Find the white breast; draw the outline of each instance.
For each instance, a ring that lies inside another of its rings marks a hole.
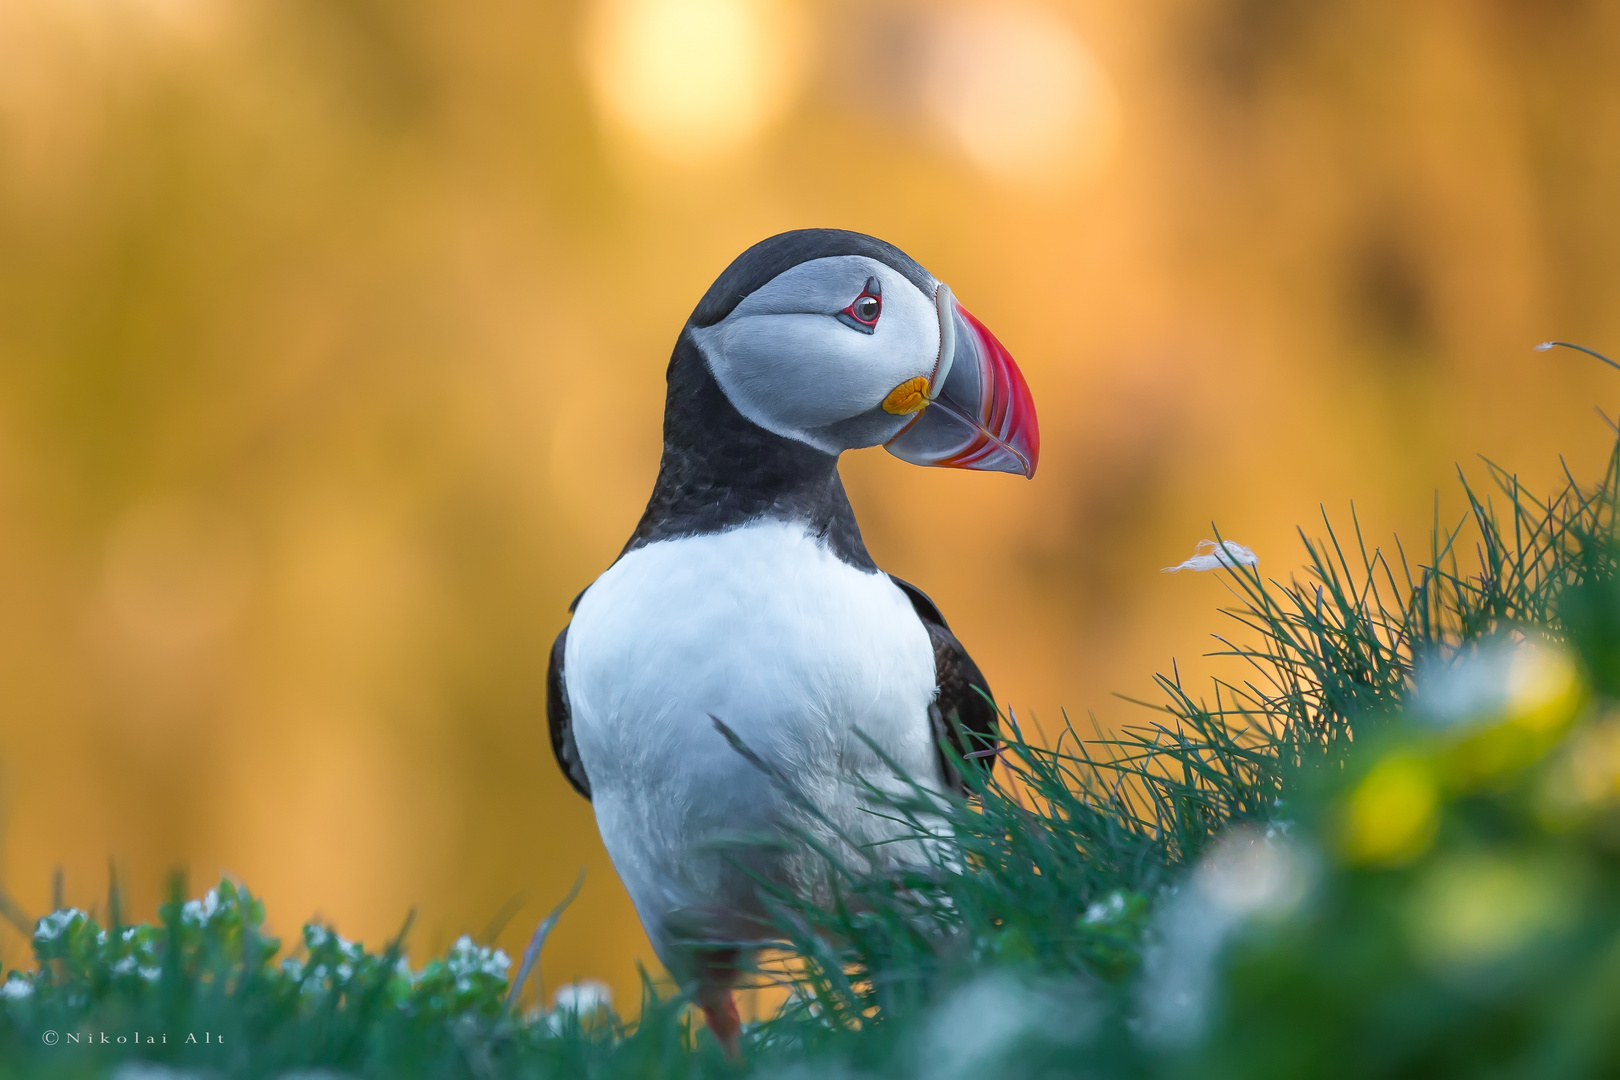
[[[904,594],[884,574],[863,572],[840,561],[799,525],[762,522],[720,533],[655,543],[625,555],[584,593],[569,628],[563,664],[573,729],[604,841],[656,945],[679,924],[687,932],[735,933],[738,927],[724,916],[752,909],[752,883],[732,868],[743,850],[750,869],[796,886],[812,871],[805,851],[781,855],[781,829],[825,827],[795,807],[795,800],[728,745],[709,718],[717,716],[840,829],[866,841],[892,835],[894,827],[864,811],[861,780],[892,788],[894,775],[860,733],[917,780],[938,786],[938,765],[927,709],[935,690],[934,660],[927,632]],[[737,844],[746,831],[759,842]]]

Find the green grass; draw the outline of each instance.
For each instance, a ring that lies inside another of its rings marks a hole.
[[[1013,716],[995,779],[954,800],[915,787],[889,811],[935,837],[931,862],[900,879],[871,876],[857,856],[826,855],[838,902],[827,908],[775,895],[776,927],[791,959],[758,975],[792,982],[789,1006],[745,1035],[746,1065],[728,1064],[679,999],[648,987],[635,1025],[603,1009],[526,1014],[508,1008],[507,960],[466,940],[419,971],[406,965],[397,942],[375,954],[311,925],[290,945],[263,936],[263,907],[241,885],[223,881],[202,901],[171,900],[156,926],[122,926],[114,888],[101,924],[80,912],[49,915],[35,934],[36,968],[11,974],[0,1002],[0,1071],[17,1075],[93,1075],[133,1058],[237,1077],[322,1067],[373,1077],[1061,1076],[1066,1077],[1595,1076],[1620,1074],[1620,718],[1620,589],[1615,531],[1620,445],[1601,478],[1535,498],[1495,467],[1489,496],[1464,486],[1472,512],[1417,553],[1369,549],[1356,523],[1305,541],[1306,572],[1290,582],[1232,569],[1234,631],[1222,648],[1237,675],[1197,695],[1171,674],[1146,721],[1112,737],[1065,722],[1053,739],[1029,737]],[[168,1042],[100,1042],[139,1032]]]

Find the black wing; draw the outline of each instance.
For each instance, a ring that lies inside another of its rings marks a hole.
[[[567,629],[566,625],[552,646],[547,679],[547,715],[552,746],[557,762],[572,786],[587,799],[591,799],[591,789],[573,737],[563,666]]]
[[[937,742],[954,746],[961,756],[998,747],[998,716],[990,689],[980,670],[950,630],[938,608],[924,592],[893,575],[888,576],[907,596],[928,631],[935,655],[938,692],[930,713]],[[955,765],[942,744],[939,756],[942,774],[953,789],[964,793],[965,787]],[[993,755],[965,759],[988,774],[995,760]]]

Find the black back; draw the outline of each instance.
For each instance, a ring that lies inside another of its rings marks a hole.
[[[890,579],[905,593],[928,632],[934,651],[938,692],[930,709],[941,774],[948,786],[960,793],[969,791],[957,766],[956,758],[988,775],[996,760],[992,752],[998,748],[999,718],[987,679],[951,631],[934,602],[917,587],[891,574]],[[946,746],[953,747],[955,754],[946,753]]]
[[[588,800],[591,799],[591,787],[580,759],[571,728],[571,714],[563,672],[567,630],[566,625],[556,639],[551,651],[548,669],[546,706],[550,738],[555,758],[572,787]]]

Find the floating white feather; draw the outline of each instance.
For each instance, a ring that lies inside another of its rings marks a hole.
[[[1216,541],[1205,539],[1197,544],[1194,555],[1178,565],[1163,568],[1163,572],[1178,572],[1183,570],[1206,571],[1225,568],[1232,569],[1238,566],[1257,566],[1258,558],[1254,551],[1247,547],[1232,541]]]

